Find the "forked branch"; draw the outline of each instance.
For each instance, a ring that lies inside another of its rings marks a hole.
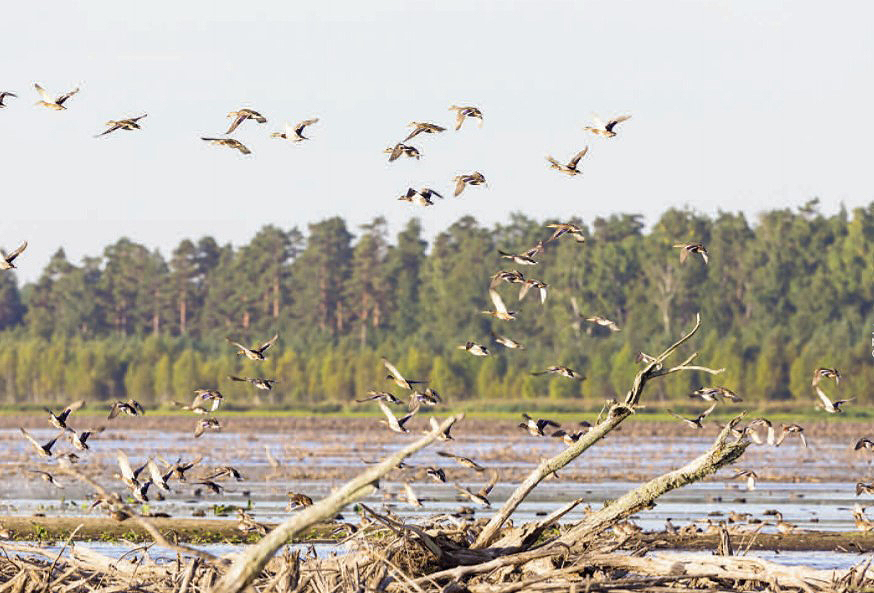
[[[695,353],[678,366],[665,369],[664,361],[699,330],[701,321],[699,313],[693,328],[658,356],[649,360],[644,368],[638,372],[623,404],[613,403],[610,407],[606,418],[591,429],[569,448],[555,456],[540,463],[517,488],[480,533],[472,548],[485,548],[493,543],[500,529],[520,504],[537,485],[549,475],[563,468],[600,440],[633,413],[636,406],[649,379],[684,370],[695,370],[717,374],[723,369],[715,370],[704,367],[687,366],[696,357]]]

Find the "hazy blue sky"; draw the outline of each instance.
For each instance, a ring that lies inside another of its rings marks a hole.
[[[394,232],[411,216],[420,216],[431,234],[468,212],[489,223],[517,210],[539,217],[580,215],[586,220],[615,211],[643,212],[650,220],[666,207],[689,205],[704,212],[741,209],[750,214],[820,196],[827,211],[872,201],[871,149],[874,88],[870,3],[727,2],[494,2],[442,0],[438,2],[260,2],[196,1],[135,3],[95,0],[86,2],[14,3],[5,8],[0,30],[3,47],[0,87],[19,93],[0,113],[3,213],[0,223],[0,243],[8,249],[26,237],[32,245],[19,261],[21,279],[34,279],[52,252],[62,245],[75,261],[124,235],[168,253],[181,238],[211,234],[221,241],[244,242],[265,222],[290,227],[338,214],[357,224],[385,214]],[[483,108],[485,124],[415,139],[423,160],[388,163],[382,149],[405,137],[410,120],[452,124],[451,103],[472,103]],[[452,176],[474,170],[483,171],[491,188],[474,188],[425,210],[395,200],[409,184],[449,191]],[[267,124],[244,123],[235,135],[254,151],[249,158],[198,139],[226,131],[226,113],[246,105],[264,113]],[[607,141],[582,131],[593,111],[603,115],[633,113],[616,138]],[[63,113],[35,107],[34,81],[57,93],[82,85]],[[308,131],[313,141],[296,145],[268,137],[270,132],[309,116],[322,119]],[[567,158],[589,143],[581,177],[569,178],[548,169],[545,155]],[[93,138],[106,120],[145,114],[143,130]]]

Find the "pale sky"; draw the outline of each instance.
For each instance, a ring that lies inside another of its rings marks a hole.
[[[468,213],[487,223],[504,220],[517,210],[539,218],[581,216],[585,221],[614,212],[642,212],[650,222],[667,207],[689,205],[701,211],[742,210],[752,216],[765,209],[797,205],[818,195],[826,212],[869,203],[873,198],[870,158],[874,131],[874,41],[870,32],[873,4],[763,1],[587,2],[441,0],[437,2],[343,1],[298,2],[156,1],[145,3],[93,0],[85,2],[14,3],[3,8],[0,89],[18,93],[0,113],[3,213],[0,219],[0,244],[8,249],[28,238],[31,247],[18,261],[20,279],[35,280],[51,254],[62,245],[75,262],[125,235],[168,254],[182,238],[212,235],[221,242],[244,243],[267,222],[291,228],[339,214],[353,226],[384,214],[394,234],[412,215],[421,217],[429,236]],[[490,183],[425,209],[395,200],[406,187],[428,185],[451,196],[451,178],[479,169]],[[253,149],[250,156],[200,141],[201,136],[220,136],[227,128],[226,114],[243,106],[257,109],[269,119],[265,125],[246,121],[233,136]],[[446,125],[448,132],[414,139],[424,158],[388,163],[382,149],[404,138],[413,119]],[[314,117],[322,121],[307,130],[312,140],[296,145],[268,137],[284,123]],[[582,131],[592,115],[634,114],[610,140]],[[56,94],[81,86],[62,113],[35,107],[34,81]],[[565,160],[588,143],[582,176],[569,178],[547,168],[546,154]],[[481,129],[470,121],[455,133],[449,104],[479,105],[486,119]],[[141,130],[94,138],[106,121],[148,113]]]

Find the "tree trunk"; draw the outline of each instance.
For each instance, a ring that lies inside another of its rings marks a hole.
[[[184,290],[180,293],[179,306],[179,314],[180,334],[184,336],[187,332],[187,296]]]

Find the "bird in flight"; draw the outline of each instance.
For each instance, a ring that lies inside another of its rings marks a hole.
[[[295,142],[299,142],[310,139],[302,135],[305,128],[318,122],[320,118],[313,118],[299,122],[294,126],[292,126],[286,121],[284,132],[273,132],[270,137],[286,139]]]
[[[487,311],[489,310],[482,311],[482,313],[503,321],[508,321],[516,318],[516,311],[508,311],[499,293],[494,289],[489,289],[489,295],[495,309],[494,311]]]
[[[259,347],[254,347],[250,348],[232,340],[230,337],[226,337],[226,340],[238,349],[237,356],[244,356],[250,360],[259,361],[265,360],[264,352],[274,344],[278,339],[278,334],[275,334],[271,339],[264,343]]]
[[[53,98],[48,94],[46,90],[37,83],[33,85],[42,99],[35,104],[55,110],[64,110],[67,108],[63,105],[69,98],[79,92],[79,88],[78,87],[69,92]]]
[[[225,146],[239,151],[245,155],[251,154],[251,152],[246,146],[236,139],[228,138],[219,138],[203,137],[200,139],[221,146]]]
[[[435,124],[423,122],[412,122],[408,125],[414,129],[402,142],[406,143],[409,140],[422,133],[433,134],[443,132],[446,128],[440,126]]]
[[[459,196],[464,190],[467,185],[475,186],[476,185],[484,185],[488,188],[488,185],[483,174],[477,171],[472,172],[474,173],[458,175],[454,179],[456,183],[454,193],[455,197]]]
[[[148,116],[144,113],[143,115],[133,118],[118,120],[109,120],[105,125],[109,128],[101,133],[96,135],[95,137],[100,137],[108,134],[116,130],[122,129],[125,130],[130,130],[141,129],[141,127],[138,123],[138,121]]]
[[[0,108],[7,107],[4,103],[4,99],[7,97],[16,97],[18,96],[14,93],[7,91],[0,91]]]
[[[456,131],[460,129],[466,118],[475,118],[479,120],[479,127],[482,127],[483,121],[483,116],[481,110],[474,106],[463,106],[451,105],[448,110],[456,112],[456,125],[455,129]]]
[[[694,429],[700,429],[703,427],[702,423],[705,418],[713,412],[717,404],[713,403],[709,408],[693,419],[683,417],[668,409],[669,414],[682,421]]]
[[[233,117],[234,119],[229,128],[225,134],[230,134],[242,123],[248,119],[251,119],[260,123],[264,123],[268,120],[255,110],[244,108],[237,111],[230,112],[227,116],[229,118]]]
[[[589,147],[587,146],[569,160],[567,164],[563,164],[561,163],[551,156],[546,156],[547,160],[550,164],[550,168],[555,169],[570,176],[575,176],[582,173],[578,168],[579,161],[585,156],[588,151]]]
[[[416,147],[402,143],[397,143],[395,146],[386,148],[383,153],[389,154],[389,163],[397,160],[400,156],[404,155],[410,158],[420,159],[421,155],[420,151]]]
[[[594,126],[587,126],[583,129],[597,135],[604,137],[611,138],[617,135],[614,129],[616,125],[631,118],[631,115],[624,115],[615,117],[605,122],[596,115],[593,115]]]
[[[680,248],[680,260],[681,264],[684,263],[690,254],[699,254],[706,265],[709,260],[708,252],[702,243],[686,243],[684,244],[676,244],[672,246],[675,248]]]
[[[0,270],[6,270],[13,269],[16,267],[13,263],[16,258],[27,248],[29,242],[25,241],[16,249],[8,254],[3,254],[0,258]]]

